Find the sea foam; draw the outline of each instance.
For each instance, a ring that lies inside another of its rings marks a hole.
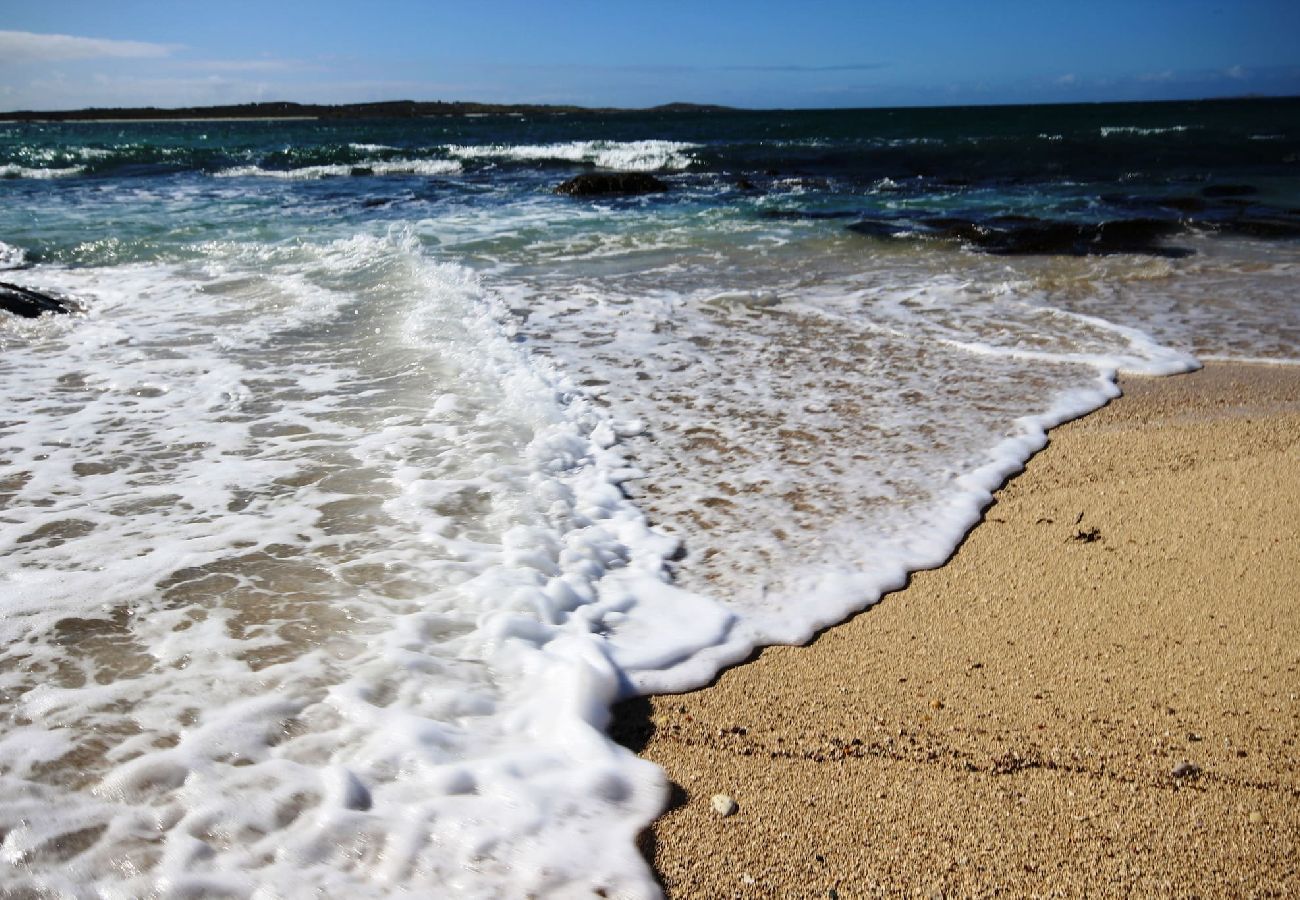
[[[201,267],[139,266],[42,274],[95,300],[80,327],[8,334],[4,370],[33,376],[4,378],[7,407],[25,423],[0,435],[12,497],[0,537],[12,564],[3,575],[7,609],[0,636],[25,662],[2,677],[23,717],[0,738],[7,852],[21,854],[73,838],[85,844],[73,860],[37,858],[15,884],[71,893],[94,881],[108,895],[214,890],[363,895],[431,889],[478,897],[599,886],[634,897],[656,892],[632,839],[663,801],[663,776],[601,734],[611,704],[642,671],[657,671],[729,636],[734,617],[714,602],[667,584],[663,561],[676,543],[652,531],[616,485],[630,473],[615,441],[639,426],[610,421],[519,350],[493,302],[468,272],[423,261],[402,239],[359,239],[255,254],[214,247]]]
[[[362,160],[354,163],[316,165],[285,169],[270,169],[252,165],[224,169],[215,173],[217,177],[237,178],[244,177],[261,177],[291,180],[311,180],[325,178],[360,176],[415,175],[426,176],[452,175],[460,172],[462,167],[459,161],[442,159],[392,159],[388,160]]]

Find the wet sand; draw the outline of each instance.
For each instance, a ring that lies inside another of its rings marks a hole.
[[[1053,431],[1050,445],[997,495],[995,504],[945,567],[917,574],[908,587],[803,647],[771,647],[701,691],[632,702],[621,708],[614,733],[664,768],[674,784],[674,802],[643,841],[670,897],[1062,896],[1293,896],[1300,892],[1300,368],[1215,365],[1189,376],[1122,381],[1125,396],[1103,410]],[[739,810],[722,818],[709,803],[719,792],[734,797]]]

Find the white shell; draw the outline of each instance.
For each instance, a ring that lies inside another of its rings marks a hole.
[[[716,794],[711,799],[711,804],[712,808],[719,816],[726,817],[735,813],[738,809],[738,805],[732,797],[724,794]]]

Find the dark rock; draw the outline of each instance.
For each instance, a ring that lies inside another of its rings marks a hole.
[[[848,230],[870,237],[879,238],[894,238],[915,233],[914,229],[904,222],[893,220],[871,219],[864,219],[846,226]]]
[[[982,241],[987,239],[991,230],[986,226],[975,221],[956,217],[928,217],[920,220],[920,224],[925,230],[928,236],[957,240],[978,245]]]
[[[1258,193],[1258,188],[1251,185],[1238,185],[1225,184],[1221,185],[1210,185],[1203,188],[1201,192],[1202,196],[1209,198],[1221,198],[1251,196]]]
[[[1159,206],[1185,213],[1192,213],[1204,211],[1208,205],[1200,197],[1165,197],[1159,198],[1154,202]]]
[[[668,190],[667,184],[652,175],[646,173],[592,172],[579,175],[564,182],[555,189],[556,193],[577,197],[635,195],[664,192]]]
[[[45,313],[68,314],[77,310],[79,305],[67,298],[57,297],[7,282],[0,282],[0,308],[16,315],[28,318],[35,318]]]
[[[746,178],[741,178],[737,179],[734,186],[737,190],[746,191],[753,191],[757,190],[754,184]]]
[[[1215,221],[1207,224],[1219,231],[1251,237],[1266,238],[1300,238],[1300,217],[1292,217],[1281,213],[1273,214],[1262,212],[1258,214],[1248,214]]]
[[[956,240],[977,251],[997,255],[1069,255],[1074,256],[1136,253],[1172,257],[1189,256],[1190,250],[1158,246],[1157,240],[1182,230],[1179,222],[1167,219],[1147,218],[1121,219],[1097,223],[1037,219],[1021,215],[1006,215],[993,217],[921,216],[914,219],[882,218],[860,220],[847,227],[852,231],[872,237],[916,237]]]
[[[1122,253],[1137,253],[1173,257],[1189,255],[1191,251],[1157,246],[1157,240],[1181,230],[1178,223],[1163,219],[1135,218],[1093,223],[1082,223],[1050,220],[1027,223],[1016,222],[1008,229],[1004,220],[993,220],[989,236],[975,242],[980,250],[997,255],[1108,255]]]

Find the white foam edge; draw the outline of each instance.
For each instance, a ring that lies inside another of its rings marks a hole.
[[[1112,322],[1102,318],[1059,308],[1045,306],[1040,308],[1059,316],[1072,319],[1104,331],[1112,332],[1126,341],[1132,352],[1127,354],[1107,353],[1067,353],[1031,350],[1015,347],[996,346],[974,341],[963,341],[950,338],[933,337],[936,342],[973,354],[1018,359],[1024,361],[1088,365],[1101,371],[1151,376],[1160,376],[1186,373],[1201,368],[1201,361],[1192,354],[1162,345],[1142,330]]]
[[[41,180],[69,177],[81,174],[86,169],[82,166],[76,166],[60,168],[40,168],[26,167],[15,164],[8,164],[0,167],[0,178],[30,179]]]
[[[1045,412],[1016,418],[1015,433],[999,442],[985,453],[986,463],[956,478],[957,493],[948,500],[941,511],[941,526],[922,540],[908,541],[904,550],[888,558],[864,557],[855,570],[830,571],[820,575],[811,589],[800,596],[797,616],[783,606],[780,616],[753,616],[739,621],[718,642],[664,668],[628,671],[629,685],[638,693],[680,693],[709,683],[720,670],[747,658],[758,646],[803,644],[820,632],[876,604],[887,594],[905,587],[913,572],[940,567],[949,561],[968,533],[982,520],[984,510],[992,503],[994,492],[1022,470],[1031,457],[1048,444],[1048,430],[1095,411],[1119,395],[1117,368],[1102,368],[1091,386],[1062,392]]]
[[[1287,367],[1300,366],[1300,359],[1280,357],[1253,357],[1211,354],[1212,355],[1202,354],[1197,357],[1204,362],[1260,366]]]
[[[1059,392],[1045,412],[1018,417],[1013,422],[1014,433],[985,452],[988,462],[955,478],[958,491],[940,510],[941,528],[923,540],[906,542],[905,549],[886,557],[864,557],[857,569],[825,572],[798,598],[797,615],[790,614],[790,604],[778,603],[779,615],[753,614],[736,622],[718,641],[665,668],[640,668],[626,673],[630,688],[640,693],[678,693],[710,682],[719,670],[746,658],[759,646],[779,644],[802,645],[819,632],[875,604],[886,594],[905,587],[912,572],[944,566],[991,503],[995,492],[1048,443],[1048,430],[1101,408],[1121,393],[1117,383],[1120,373],[1154,376],[1181,374],[1202,368],[1196,356],[1161,345],[1144,331],[1083,314],[1053,308],[1054,312],[1120,335],[1134,351],[1130,354],[1066,354],[1003,347],[936,337],[932,339],[969,353],[1057,364],[1076,364],[1094,368],[1098,373],[1092,385]]]
[[[451,175],[460,173],[463,168],[458,160],[433,159],[423,160],[409,160],[360,161],[353,163],[308,166],[284,170],[265,169],[255,165],[240,166],[215,172],[213,177],[226,178],[255,177],[274,178],[285,180],[312,180],[325,178],[350,177],[358,170],[367,170],[361,174],[376,176],[401,175]]]
[[[465,159],[553,160],[591,163],[601,168],[633,171],[678,170],[687,168],[692,162],[687,152],[700,145],[682,142],[649,139],[632,141],[575,141],[559,143],[525,145],[519,144],[448,145],[442,149],[454,157]]]

